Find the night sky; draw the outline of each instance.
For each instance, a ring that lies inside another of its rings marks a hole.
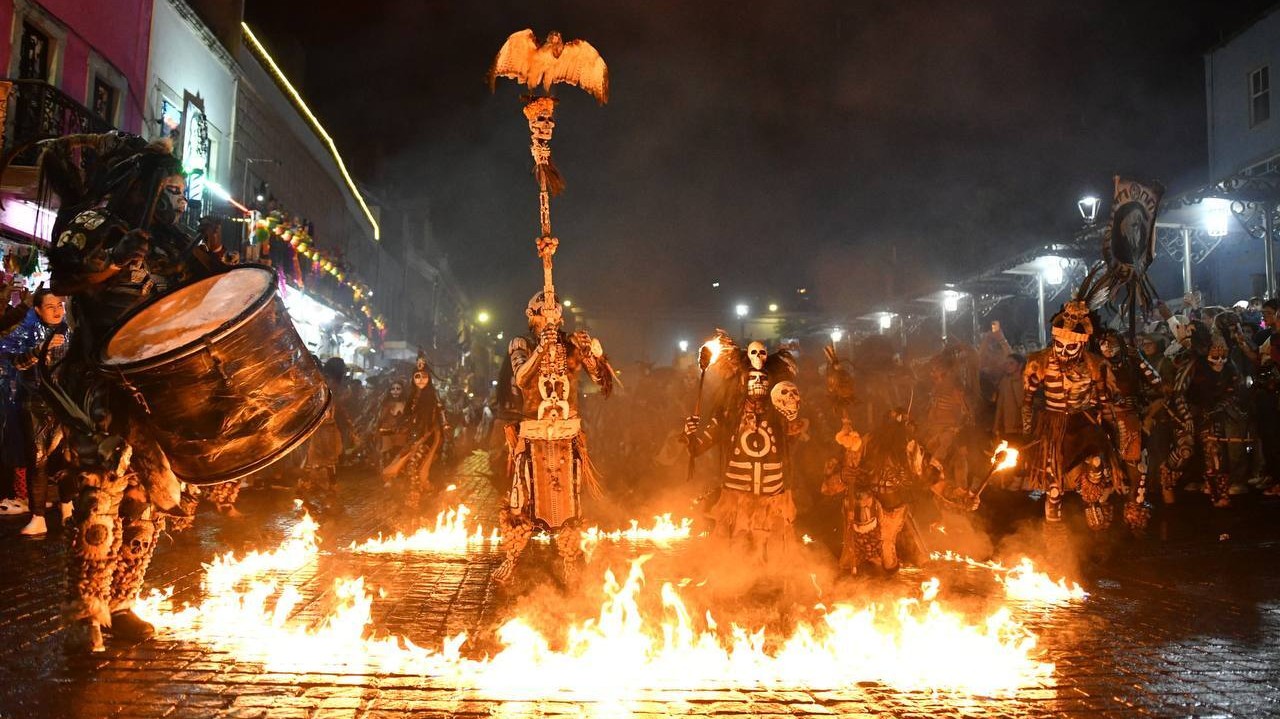
[[[312,0],[246,0],[246,16],[304,92],[360,179],[429,217],[433,235],[476,304],[492,308],[510,325],[541,280],[531,245],[537,230],[536,191],[517,85],[503,80],[491,95],[483,78],[507,35],[525,27],[591,41],[611,68],[611,100],[603,108],[578,89],[561,86],[553,155],[569,186],[553,204],[554,229],[561,240],[556,285],[597,312],[636,306],[725,308],[736,302],[796,304],[795,288],[807,287],[814,303],[838,316],[862,309],[891,292],[928,288],[1078,227],[1075,199],[1089,192],[1107,195],[1115,171],[1163,181],[1175,191],[1206,181],[1203,53],[1269,7],[1270,1],[1170,2],[1031,1],[733,2],[706,0],[561,1],[375,0],[363,3],[317,3]]]

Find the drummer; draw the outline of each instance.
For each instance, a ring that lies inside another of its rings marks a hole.
[[[43,144],[41,178],[60,200],[49,256],[52,290],[71,299],[71,315],[77,331],[72,337],[63,376],[70,385],[60,399],[75,456],[79,490],[75,508],[70,587],[74,617],[87,621],[93,651],[104,651],[103,629],[124,642],[151,637],[155,628],[132,612],[166,515],[189,515],[193,502],[182,501],[181,485],[158,446],[136,419],[140,406],[130,393],[95,370],[102,343],[123,315],[144,301],[188,281],[227,269],[217,260],[222,248],[214,227],[202,227],[201,236],[192,237],[177,225],[187,207],[183,169],[168,143],[151,143],[130,134],[69,135]],[[67,410],[68,397],[88,403],[81,409],[93,427]],[[75,156],[79,151],[90,166],[84,167]]]

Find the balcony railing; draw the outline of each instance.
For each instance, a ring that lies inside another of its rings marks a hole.
[[[0,117],[3,121],[3,150],[5,154],[34,141],[70,134],[107,132],[116,128],[55,87],[42,81],[17,79],[0,81],[0,93],[6,96],[0,100]],[[12,160],[13,165],[32,165],[36,159],[36,148],[32,147],[23,151]]]

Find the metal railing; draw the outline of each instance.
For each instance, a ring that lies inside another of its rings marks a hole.
[[[37,140],[70,134],[106,132],[117,129],[53,85],[37,80],[9,79],[0,82],[0,89],[8,89],[3,101],[7,106],[7,112],[0,111],[0,118],[4,119],[3,134],[3,150],[5,154]],[[11,162],[16,165],[33,165],[37,155],[35,147],[20,152]]]

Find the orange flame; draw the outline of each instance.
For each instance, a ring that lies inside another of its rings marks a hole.
[[[993,467],[992,472],[995,472],[1016,467],[1018,462],[1019,452],[1016,448],[1010,447],[1007,441],[1002,440],[993,453],[991,460]]]
[[[1015,567],[1009,568],[998,562],[992,561],[983,562],[949,551],[940,553],[933,552],[930,559],[962,563],[972,567],[987,569],[995,574],[995,580],[1003,586],[1008,599],[1024,602],[1052,604],[1059,604],[1086,599],[1088,595],[1078,583],[1072,582],[1068,584],[1066,578],[1060,578],[1055,582],[1047,574],[1037,571],[1032,560],[1026,557],[1021,558]]]
[[[292,535],[279,550],[237,560],[230,553],[217,560],[237,579],[231,587],[206,575],[202,603],[174,609],[170,592],[153,592],[135,608],[141,616],[176,638],[207,643],[244,661],[262,661],[269,671],[311,672],[356,670],[433,676],[493,698],[564,696],[595,701],[616,701],[643,691],[732,687],[747,688],[818,687],[836,689],[871,680],[902,689],[929,689],[987,695],[1052,684],[1053,665],[1036,659],[1036,638],[1003,607],[978,624],[941,606],[937,578],[921,584],[919,595],[884,604],[818,606],[785,637],[733,624],[722,628],[708,611],[691,607],[672,583],[662,583],[657,597],[644,596],[643,558],[634,561],[622,582],[610,570],[604,574],[604,598],[597,617],[568,626],[554,641],[522,617],[513,619],[496,630],[503,647],[490,658],[474,659],[462,656],[466,633],[446,638],[439,648],[420,647],[401,637],[371,637],[373,595],[362,578],[338,580],[319,620],[306,621],[294,614],[306,605],[296,569],[314,560],[318,550],[305,536]]]

